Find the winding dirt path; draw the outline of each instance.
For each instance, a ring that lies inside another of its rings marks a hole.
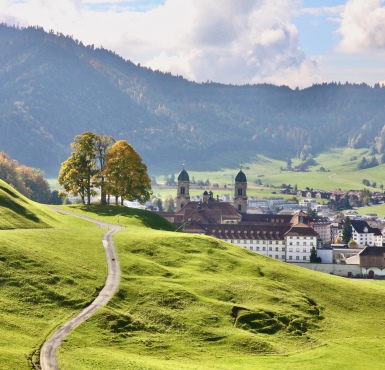
[[[86,320],[96,311],[103,306],[112,298],[118,287],[120,279],[120,269],[116,252],[113,241],[113,235],[123,227],[117,225],[109,224],[81,215],[57,208],[51,207],[53,209],[61,213],[68,214],[96,223],[102,228],[110,229],[102,236],[102,241],[106,255],[108,267],[108,274],[104,288],[100,292],[97,298],[77,315],[69,321],[61,326],[43,345],[40,352],[40,365],[42,370],[58,370],[57,355],[57,350],[66,336],[76,327]]]

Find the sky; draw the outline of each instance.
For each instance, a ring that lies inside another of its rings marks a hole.
[[[35,26],[72,36],[87,45],[102,46],[137,64],[184,77],[195,82],[210,81],[236,85],[262,83],[304,88],[316,83],[337,82],[365,83],[372,85],[385,82],[385,0],[0,0],[0,22],[22,27]]]

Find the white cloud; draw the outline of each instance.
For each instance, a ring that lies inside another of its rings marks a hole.
[[[141,13],[132,11],[132,1],[70,0],[51,1],[45,0],[26,0],[22,2],[7,0],[2,0],[0,7],[0,21],[8,21],[13,18],[21,25],[37,25],[71,35],[87,44],[93,44],[113,50],[124,57],[152,68],[179,74],[197,81],[213,80],[219,82],[239,84],[265,82],[304,87],[316,81],[317,63],[300,51],[298,44],[298,31],[291,21],[292,15],[298,11],[299,1],[285,0],[270,1],[266,0],[166,0],[164,5],[155,6]],[[103,3],[104,12],[92,6]]]
[[[338,31],[342,38],[338,49],[343,52],[354,53],[361,53],[364,51],[370,51],[385,52],[385,9],[383,0],[349,0],[346,5],[341,15],[341,23]]]
[[[344,5],[337,5],[339,6],[329,7],[322,7],[304,8],[300,9],[298,13],[301,14],[306,14],[314,16],[326,16],[337,15],[341,13],[344,9]]]

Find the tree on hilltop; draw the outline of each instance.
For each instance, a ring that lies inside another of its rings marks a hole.
[[[121,203],[125,199],[132,200],[137,199],[142,203],[150,197],[151,181],[147,174],[147,166],[143,164],[140,156],[128,143],[122,140],[112,144],[116,141],[110,136],[104,136],[90,132],[86,132],[76,136],[71,146],[74,150],[70,157],[62,163],[58,179],[59,184],[62,185],[65,191],[71,194],[80,196],[83,203],[89,205],[92,196],[97,194],[95,187],[99,187],[101,191],[101,204],[106,204],[107,193],[116,197],[116,201],[121,196]]]
[[[97,194],[93,188],[93,180],[99,171],[96,162],[97,152],[96,148],[97,134],[87,132],[76,136],[71,146],[74,150],[70,157],[63,163],[59,173],[58,183],[64,187],[65,191],[75,195],[80,195],[80,196],[84,205],[85,203],[85,199],[87,199],[87,205],[90,205],[91,196]]]
[[[137,200],[142,204],[151,197],[151,180],[147,174],[147,166],[143,163],[141,158],[131,145],[121,139],[111,146],[106,156],[106,160],[104,169],[102,173],[106,180],[106,186],[107,192],[115,197],[116,204],[119,196],[122,204],[124,199],[132,201],[133,200]]]

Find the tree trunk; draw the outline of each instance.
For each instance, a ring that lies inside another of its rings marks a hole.
[[[90,205],[91,191],[91,178],[90,174],[88,174],[87,183],[87,203],[88,207]]]
[[[107,203],[106,197],[106,193],[104,189],[104,178],[102,175],[101,180],[101,199],[100,204],[102,205],[106,205]]]

